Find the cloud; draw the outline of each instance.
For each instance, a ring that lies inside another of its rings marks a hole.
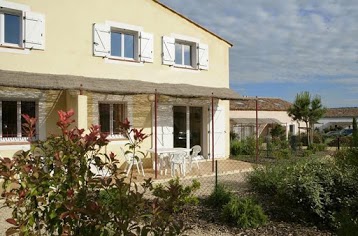
[[[309,83],[313,81],[319,81],[323,78],[342,78],[341,83],[349,84],[356,82],[344,78],[348,77],[356,78],[358,74],[358,0],[294,0],[290,1],[274,0],[270,1],[264,0],[212,0],[208,1],[200,0],[162,0],[162,2],[170,6],[233,43],[234,45],[230,53],[230,79],[232,85],[240,85],[269,82],[276,83]]]

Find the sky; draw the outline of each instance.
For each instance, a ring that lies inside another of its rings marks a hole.
[[[358,107],[358,0],[198,0],[160,0],[165,4],[234,44],[230,51],[230,87],[243,96],[276,97],[293,102],[297,93],[308,90],[312,96],[319,95],[325,107]]]

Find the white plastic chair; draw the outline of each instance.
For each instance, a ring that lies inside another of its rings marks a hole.
[[[140,167],[141,169],[142,175],[145,176],[144,171],[142,160],[140,159],[135,158],[132,153],[127,153],[127,155],[121,146],[120,148],[125,158],[126,166],[124,170],[126,172],[126,176],[128,176],[128,175],[131,170],[134,164],[135,165],[136,165],[138,172],[139,174],[140,172]]]
[[[188,155],[187,152],[175,152],[177,153],[173,153],[170,161],[171,167],[171,176],[174,177],[176,169],[179,169],[179,174],[183,174],[181,175],[185,176],[186,172],[185,164],[187,156]]]
[[[193,163],[196,163],[198,170],[200,169],[199,164],[199,160],[202,160],[203,158],[204,157],[198,154],[201,152],[201,147],[200,145],[196,145],[194,146],[193,146],[191,150],[192,150],[192,154],[189,157],[189,158],[188,162],[190,171],[191,171]]]
[[[90,165],[90,170],[92,173],[94,178],[102,178],[109,177],[111,175],[111,171],[108,168],[104,167],[100,168],[99,166],[96,166],[94,162],[91,162]]]

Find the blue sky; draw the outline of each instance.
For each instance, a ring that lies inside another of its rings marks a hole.
[[[230,51],[230,87],[243,95],[248,96],[271,97],[279,97],[292,102],[296,94],[302,91],[308,91],[313,95],[320,95],[325,106],[330,107],[358,107],[358,0],[221,0],[161,0],[161,2],[190,18],[233,43],[234,47]]]

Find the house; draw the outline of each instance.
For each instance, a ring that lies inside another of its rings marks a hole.
[[[328,108],[325,114],[315,125],[315,127],[322,131],[325,130],[335,130],[336,128],[343,129],[352,129],[353,116],[354,117],[358,120],[358,107],[346,107],[344,108]]]
[[[45,139],[48,135],[59,133],[56,124],[58,110],[75,109],[75,125],[81,128],[87,128],[92,124],[100,124],[103,132],[109,133],[110,143],[105,151],[120,154],[120,149],[127,141],[119,131],[119,125],[127,116],[134,127],[144,128],[144,132],[153,135],[142,144],[143,151],[154,146],[154,136],[158,141],[158,147],[190,147],[197,144],[201,146],[204,157],[211,157],[213,144],[215,158],[227,157],[229,153],[229,100],[239,98],[238,94],[229,89],[229,51],[231,43],[157,1],[149,0],[127,1],[129,0],[75,1],[65,0],[51,3],[38,0],[0,0],[0,155],[9,157],[17,150],[29,148],[29,144],[21,129],[22,121],[21,114],[25,113],[38,118],[36,129],[38,139]],[[155,118],[153,96],[156,92],[158,96],[158,114]],[[157,135],[153,134],[157,117]]]
[[[240,140],[256,133],[256,109],[257,111],[258,131],[260,138],[265,138],[269,134],[271,129],[277,125],[285,126],[287,138],[289,134],[298,134],[299,130],[299,126],[301,127],[305,126],[294,121],[288,116],[287,111],[292,104],[279,98],[251,98],[247,97],[234,101],[230,101],[230,115],[231,131],[237,135]]]

